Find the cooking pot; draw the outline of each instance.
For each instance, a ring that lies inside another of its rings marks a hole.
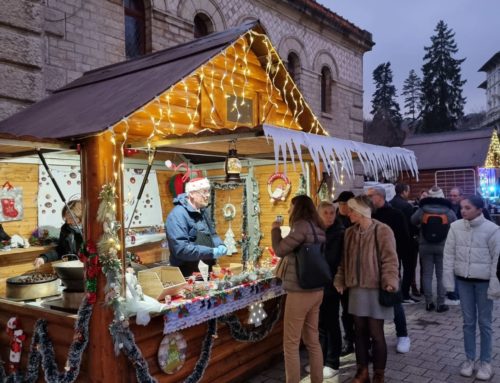
[[[63,285],[69,290],[74,291],[84,291],[84,265],[80,260],[71,261],[52,263],[52,267],[56,273],[62,281]]]
[[[13,277],[6,279],[6,298],[14,300],[31,300],[56,295],[59,293],[58,289],[60,285],[60,282],[56,275],[46,274],[35,273],[31,274],[27,274]]]

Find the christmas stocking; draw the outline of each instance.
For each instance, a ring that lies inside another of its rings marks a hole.
[[[17,217],[19,213],[16,209],[15,206],[15,202],[14,198],[2,198],[1,201],[2,209],[4,217],[12,218],[16,218]]]

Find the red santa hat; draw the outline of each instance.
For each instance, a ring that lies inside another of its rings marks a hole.
[[[191,179],[187,184],[186,182],[185,189],[186,193],[189,193],[195,191],[206,189],[210,189],[210,182],[207,178],[203,177],[204,178],[197,178]]]

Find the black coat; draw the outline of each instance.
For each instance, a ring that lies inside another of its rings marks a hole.
[[[393,231],[396,242],[396,249],[399,259],[410,254],[411,252],[411,239],[406,218],[402,212],[394,208],[387,202],[384,206],[375,210],[371,217],[377,220],[388,225]]]
[[[413,237],[418,235],[418,227],[411,224],[411,217],[414,212],[414,207],[405,199],[399,195],[397,195],[390,201],[390,205],[394,208],[402,212],[405,216],[410,234]]]
[[[345,230],[340,220],[335,219],[334,224],[327,228],[325,232],[326,236],[325,249],[325,253],[326,259],[330,267],[333,277],[336,273],[341,260],[343,249],[344,234]]]
[[[61,259],[65,255],[72,254],[77,255],[83,243],[83,239],[80,231],[74,227],[66,223],[60,229],[59,241],[55,249],[50,251],[46,254],[42,254],[41,257],[44,258],[45,262],[53,262]]]

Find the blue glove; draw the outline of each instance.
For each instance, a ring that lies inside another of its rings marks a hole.
[[[224,245],[219,245],[218,247],[214,248],[213,249],[213,253],[214,259],[216,259],[224,255],[226,255],[227,251],[227,247]]]

